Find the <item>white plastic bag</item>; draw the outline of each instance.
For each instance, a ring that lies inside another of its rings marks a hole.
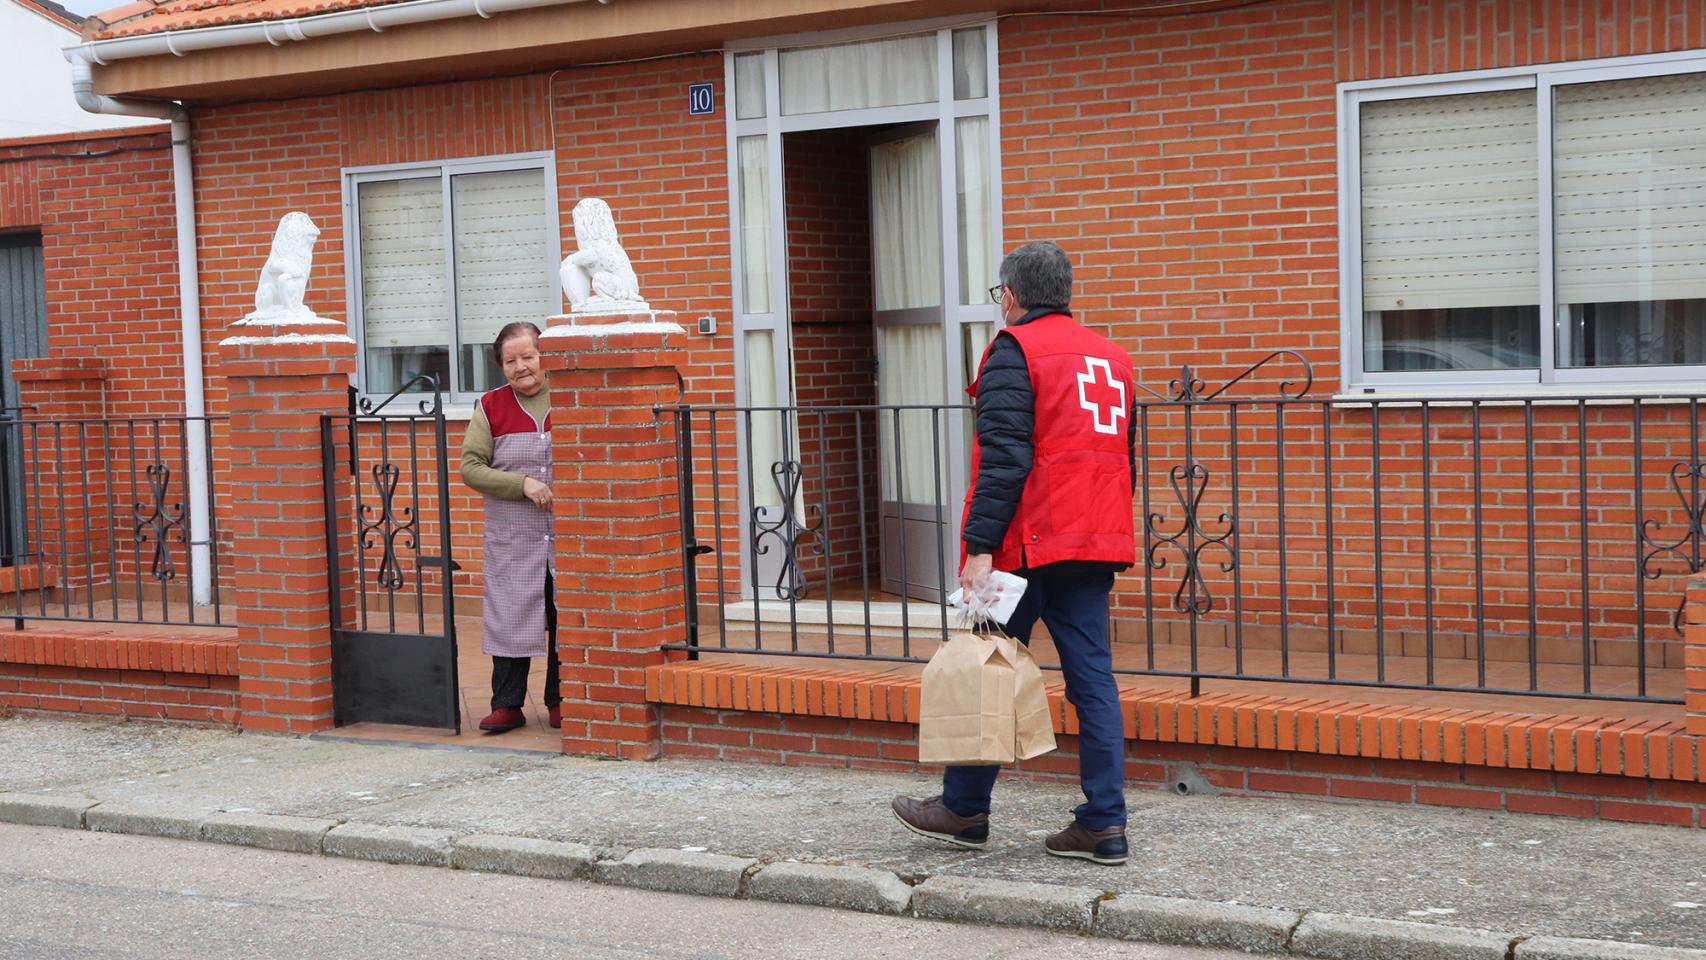
[[[994,570],[984,580],[974,585],[974,592],[968,597],[964,588],[954,591],[948,598],[948,602],[967,620],[974,623],[981,621],[1002,625],[1010,621],[1027,586],[1027,581],[1010,573]]]

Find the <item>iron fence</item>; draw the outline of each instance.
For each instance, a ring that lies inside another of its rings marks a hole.
[[[1187,368],[1162,391],[1143,388],[1128,412],[1138,427],[1134,512],[1138,556],[1116,586],[1112,607],[1116,672],[1187,679],[1194,695],[1204,680],[1269,681],[1677,703],[1682,700],[1680,613],[1686,575],[1706,569],[1706,461],[1701,442],[1700,396],[1578,396],[1504,400],[1481,397],[1311,397],[1312,374],[1301,357],[1280,352],[1213,388]],[[682,513],[689,652],[923,661],[955,626],[945,599],[958,566],[960,493],[949,489],[954,424],[969,425],[965,406],[922,407],[678,407],[660,411],[675,427]]]
[[[6,539],[8,581],[0,599],[0,617],[10,617],[19,629],[29,620],[119,622],[212,626],[230,625],[222,600],[221,549],[212,450],[224,417],[155,417],[37,420],[25,409],[0,417],[8,460],[4,478],[8,507]],[[205,462],[209,479],[198,518],[192,517],[191,461]],[[206,535],[193,533],[205,522]]]

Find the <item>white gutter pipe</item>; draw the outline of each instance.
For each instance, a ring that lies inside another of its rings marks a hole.
[[[187,511],[190,521],[192,598],[198,606],[211,604],[212,576],[209,541],[209,483],[207,433],[206,414],[191,151],[191,130],[188,111],[177,102],[130,100],[94,94],[89,61],[74,48],[66,53],[72,68],[72,90],[79,105],[90,113],[158,118],[171,121],[171,132],[185,405],[184,441],[187,465]]]
[[[488,19],[499,13],[582,2],[586,0],[407,0],[403,2],[274,21],[215,26],[87,42],[66,49],[67,58],[83,57],[86,61],[103,65],[112,61],[169,54],[181,56],[200,51],[265,43],[274,46],[342,34],[366,31],[381,32],[394,27],[474,16]],[[597,0],[606,5],[612,0]]]

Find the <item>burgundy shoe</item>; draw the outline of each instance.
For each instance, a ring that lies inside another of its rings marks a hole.
[[[561,709],[560,705],[552,705],[548,707],[548,726],[555,729],[561,729]]]
[[[501,733],[524,726],[527,720],[521,708],[511,707],[505,707],[496,709],[479,723],[479,729],[491,733]]]
[[[1061,857],[1085,859],[1103,865],[1124,865],[1129,857],[1125,827],[1114,826],[1098,830],[1090,830],[1075,820],[1069,827],[1046,838],[1045,849],[1047,853]]]
[[[902,796],[894,799],[892,809],[898,820],[909,830],[919,835],[969,849],[981,849],[986,846],[989,831],[987,814],[977,814],[971,817],[960,817],[944,805],[940,796],[923,799]]]

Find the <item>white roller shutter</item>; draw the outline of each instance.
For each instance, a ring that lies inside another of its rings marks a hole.
[[[1364,103],[1360,111],[1361,212],[1363,310],[1378,311],[1533,305],[1539,301],[1537,116],[1535,91],[1525,89]]]
[[[1555,95],[1555,187],[1557,298],[1560,305],[1706,298],[1706,74],[1687,74],[1558,86]]]
[[[545,316],[559,311],[554,299],[550,235],[543,168],[452,175],[451,181],[452,218],[454,241],[457,313],[461,343],[478,347],[490,343],[502,327],[511,321],[529,321],[542,324]]]
[[[430,178],[362,182],[357,186],[360,224],[361,314],[366,348],[423,347],[446,348],[450,338],[441,182],[437,175]]]

